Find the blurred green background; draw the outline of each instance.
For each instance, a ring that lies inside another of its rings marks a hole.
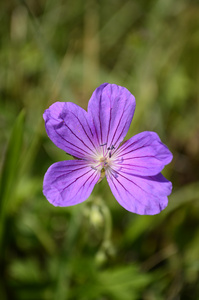
[[[69,0],[10,0],[0,2],[0,151],[1,155],[0,166],[0,299],[23,300],[132,300],[136,299],[151,300],[199,299],[199,116],[199,2],[195,0],[142,0],[138,1],[110,0],[93,1]],[[112,195],[106,180],[96,186],[90,198],[85,202],[74,207],[57,208],[48,203],[42,193],[43,177],[47,169],[52,163],[69,158],[64,152],[56,147],[49,139],[45,131],[42,115],[45,109],[55,101],[71,101],[85,108],[94,89],[104,81],[124,86],[135,95],[137,102],[136,112],[127,138],[139,132],[146,130],[156,131],[175,156],[172,162],[162,173],[173,183],[173,192],[169,199],[169,205],[161,214],[154,216],[139,216],[126,211],[119,205]]]

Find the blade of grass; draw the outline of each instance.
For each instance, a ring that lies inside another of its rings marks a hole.
[[[21,155],[22,144],[23,138],[24,125],[25,113],[23,109],[18,116],[15,122],[11,133],[6,152],[1,174],[0,183],[0,250],[3,237],[4,226],[4,222],[6,217],[9,202],[15,186],[18,172],[18,166]]]

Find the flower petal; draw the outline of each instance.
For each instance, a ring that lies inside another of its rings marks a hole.
[[[162,143],[158,135],[154,132],[150,132],[146,131],[136,135],[127,141],[116,151],[114,155],[116,158],[117,169],[127,174],[131,173],[135,175],[148,176],[155,175],[161,172],[165,165],[171,162],[173,157],[167,146]]]
[[[57,146],[62,149],[69,154],[74,156],[78,158],[83,158],[88,157],[95,152],[94,135],[92,131],[92,121],[88,121],[88,114],[85,110],[73,103],[67,102],[56,102],[49,107],[44,113],[43,118],[44,116],[46,130],[49,137],[54,143]]]
[[[168,202],[167,196],[171,193],[172,188],[172,184],[160,173],[154,176],[145,176],[147,177],[139,176],[127,175],[122,173],[116,172],[113,170],[107,177],[108,182],[112,192],[118,202],[122,206],[127,210],[141,215],[153,215],[158,213],[162,210],[167,206]]]
[[[97,140],[98,138],[98,145],[102,145],[107,144],[108,147],[111,147],[112,145],[117,148],[126,135],[133,117],[135,109],[135,98],[126,88],[113,84],[104,83],[96,89],[92,95],[88,105],[88,113],[91,117],[93,121],[95,129]]]
[[[77,204],[82,202],[86,200],[90,195],[95,185],[99,179],[100,173],[96,171],[90,167],[86,165],[85,161],[77,160],[72,160],[70,161],[63,161],[55,163],[49,167],[44,177],[43,192],[48,201],[55,206],[69,206]]]

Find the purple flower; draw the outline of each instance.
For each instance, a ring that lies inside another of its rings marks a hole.
[[[136,135],[123,143],[123,140],[126,135],[133,117],[135,109],[135,98],[126,88],[112,84],[105,83],[101,85],[94,91],[88,104],[88,112],[75,104],[70,102],[57,102],[50,106],[44,113],[44,117],[47,134],[54,144],[76,158],[75,160],[63,161],[55,163],[49,167],[44,177],[43,192],[49,202],[56,206],[71,206],[85,201],[90,195],[96,183],[106,176],[107,180],[112,192],[119,204],[129,211],[139,214],[153,215],[158,213],[166,207],[168,202],[167,196],[171,193],[172,185],[160,172],[172,159],[172,154],[162,142],[155,132],[146,131]]]

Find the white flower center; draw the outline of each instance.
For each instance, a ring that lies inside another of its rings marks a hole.
[[[91,168],[95,170],[100,172],[101,174],[100,178],[102,179],[105,175],[105,172],[109,169],[110,169],[114,162],[114,155],[113,151],[115,148],[113,145],[107,148],[103,146],[106,146],[106,143],[99,148],[99,150],[98,154],[92,157]]]
[[[107,155],[102,156],[102,155],[95,157],[94,162],[92,164],[93,169],[95,169],[101,172],[103,169],[106,170],[111,166],[113,160],[112,157],[109,157],[109,154]]]

